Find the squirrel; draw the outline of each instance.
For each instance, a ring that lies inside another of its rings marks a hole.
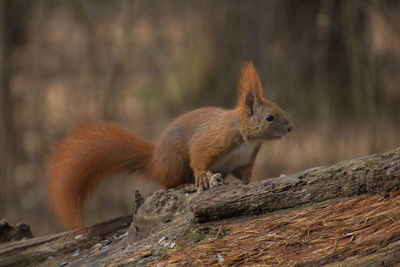
[[[103,178],[120,172],[139,173],[161,184],[167,189],[194,182],[199,192],[209,188],[207,172],[220,173],[224,176],[231,174],[240,179],[245,184],[249,183],[255,159],[260,148],[262,141],[279,139],[292,131],[293,127],[282,109],[264,97],[259,77],[252,62],[246,62],[242,68],[239,83],[239,95],[237,105],[234,109],[226,109],[211,107],[196,109],[180,116],[170,123],[162,133],[157,143],[154,145],[139,138],[129,131],[112,123],[85,123],[72,131],[54,150],[49,160],[48,198],[51,206],[56,215],[67,228],[84,228],[84,203]]]

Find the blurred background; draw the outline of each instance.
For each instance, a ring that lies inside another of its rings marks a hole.
[[[117,122],[149,141],[155,141],[163,128],[176,116],[193,109],[206,106],[219,106],[229,108],[235,106],[238,77],[242,63],[251,59],[258,69],[266,97],[282,107],[294,123],[294,132],[282,140],[265,143],[257,160],[254,180],[291,173],[314,166],[328,165],[341,160],[389,151],[400,145],[399,125],[400,111],[400,2],[379,0],[296,1],[282,0],[248,1],[186,1],[182,0],[166,1],[96,1],[0,0],[0,217],[7,217],[11,223],[22,222],[30,224],[35,236],[62,230],[48,208],[46,201],[46,160],[53,147],[75,126],[85,119]],[[132,190],[141,189],[146,195],[158,187],[139,180],[121,176],[103,183],[88,207],[88,224],[130,213]]]

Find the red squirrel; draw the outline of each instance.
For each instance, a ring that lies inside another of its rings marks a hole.
[[[166,188],[172,188],[184,184],[195,182],[196,187],[201,191],[209,187],[207,171],[224,175],[231,174],[247,184],[250,180],[255,159],[263,140],[279,139],[294,129],[282,109],[272,102],[264,98],[260,80],[253,64],[249,62],[242,67],[239,83],[239,95],[237,105],[234,109],[226,109],[211,107],[196,109],[180,116],[167,126],[155,145],[146,142],[127,130],[111,123],[87,123],[72,131],[55,149],[49,160],[49,175],[48,194],[50,205],[63,224],[68,228],[84,227],[84,203],[103,178],[120,172],[139,173],[161,184]]]

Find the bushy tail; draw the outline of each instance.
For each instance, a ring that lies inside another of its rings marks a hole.
[[[143,141],[127,130],[115,125],[107,123],[100,123],[96,124],[87,123],[70,132],[69,136],[54,150],[49,162],[49,173],[50,179],[48,185],[48,196],[51,207],[64,225],[69,228],[74,228],[83,227],[85,223],[84,210],[84,204],[90,195],[96,188],[100,181],[107,176],[122,172],[137,172],[148,173],[150,169],[150,164],[154,149],[154,145]]]

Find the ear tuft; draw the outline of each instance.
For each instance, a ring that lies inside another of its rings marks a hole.
[[[238,105],[240,106],[244,104],[249,107],[249,103],[252,103],[251,107],[256,104],[257,101],[264,98],[260,80],[256,70],[252,62],[247,62],[243,65],[239,82],[239,98]]]

